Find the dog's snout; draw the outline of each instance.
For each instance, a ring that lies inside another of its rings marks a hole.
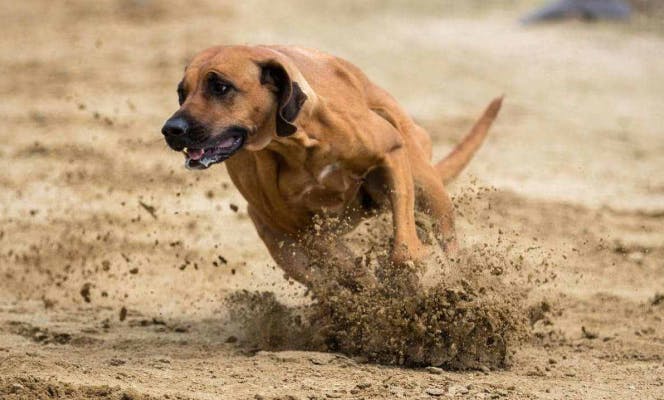
[[[189,124],[185,118],[181,117],[173,117],[166,121],[166,122],[162,128],[162,134],[166,136],[183,136],[188,133],[189,128]]]

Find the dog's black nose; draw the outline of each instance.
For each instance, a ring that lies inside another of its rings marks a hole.
[[[173,117],[166,121],[166,122],[162,128],[162,134],[166,136],[182,136],[186,134],[189,128],[189,123],[182,117]]]

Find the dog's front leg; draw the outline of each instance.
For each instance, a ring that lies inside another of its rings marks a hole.
[[[410,165],[405,147],[401,147],[388,153],[385,157],[384,165],[389,191],[389,196],[393,214],[394,245],[392,251],[392,262],[400,264],[410,260],[415,261],[425,255],[425,249],[417,235],[414,212],[415,202],[415,196],[413,178]]]

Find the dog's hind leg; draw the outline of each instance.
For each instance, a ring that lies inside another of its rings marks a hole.
[[[299,235],[291,235],[279,232],[263,222],[259,214],[249,207],[248,213],[252,220],[260,237],[265,244],[270,254],[278,265],[285,272],[286,278],[291,278],[316,292],[321,285],[315,283],[323,280],[328,283],[322,287],[329,286],[330,281],[337,282],[341,285],[354,290],[373,284],[374,280],[368,272],[356,266],[351,252],[341,240],[340,235],[332,229],[325,227],[319,232],[304,232]]]
[[[308,286],[311,281],[310,265],[309,260],[305,253],[298,250],[301,245],[294,237],[279,232],[273,229],[262,220],[258,213],[249,206],[248,213],[256,228],[257,233],[264,243],[272,257],[281,269],[285,272],[286,276]]]

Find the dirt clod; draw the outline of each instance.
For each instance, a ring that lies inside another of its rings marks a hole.
[[[148,204],[142,201],[139,201],[139,205],[154,219],[157,219],[156,208],[157,207]]]
[[[90,303],[91,301],[91,292],[92,284],[90,283],[84,283],[84,284],[80,290],[80,294],[86,303]]]
[[[588,329],[584,326],[581,327],[582,333],[584,338],[589,339],[591,340],[596,339],[599,337],[599,334],[596,332]]]

